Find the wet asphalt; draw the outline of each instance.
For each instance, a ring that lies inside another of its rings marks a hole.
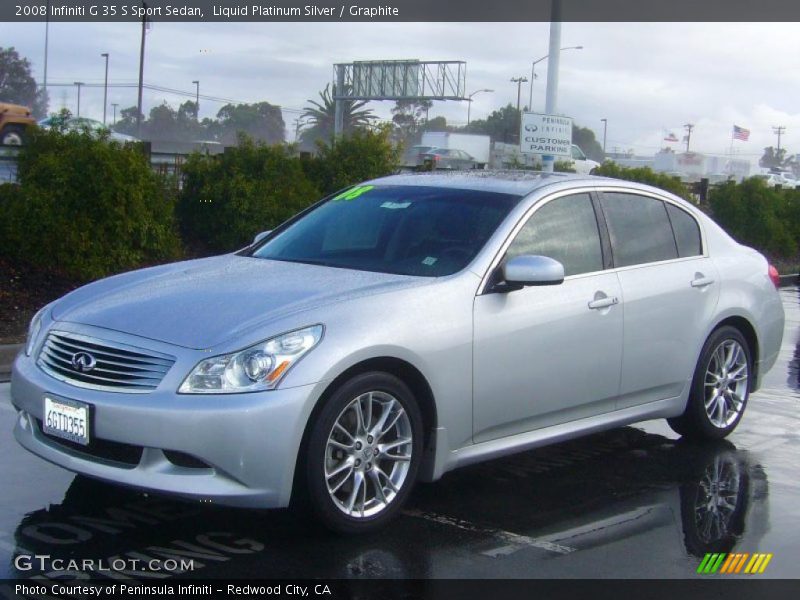
[[[17,557],[35,554],[67,559],[89,559],[109,565],[113,559],[192,558],[194,571],[164,573],[148,570],[119,574],[154,582],[166,577],[179,578],[692,578],[706,552],[773,553],[773,557],[762,577],[795,579],[800,548],[800,415],[800,295],[796,287],[781,290],[787,318],[781,357],[751,400],[743,421],[728,441],[697,446],[680,440],[662,421],[652,421],[454,471],[434,484],[418,484],[402,517],[383,532],[357,537],[337,537],[289,511],[256,511],[187,503],[163,497],[155,497],[77,476],[41,460],[18,446],[11,433],[16,414],[9,402],[8,383],[0,386],[0,578],[27,578],[47,573],[34,565],[28,571]]]

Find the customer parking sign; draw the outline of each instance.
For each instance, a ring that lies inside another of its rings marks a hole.
[[[522,114],[520,139],[520,152],[524,154],[533,154],[571,157],[572,133],[572,119],[567,117],[526,112]]]

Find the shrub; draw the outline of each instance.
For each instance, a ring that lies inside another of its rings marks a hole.
[[[797,253],[800,230],[797,200],[790,197],[794,192],[781,191],[767,186],[763,180],[751,178],[740,184],[729,182],[713,188],[710,197],[710,204],[714,218],[727,232],[739,242],[753,247],[772,256],[783,257],[792,257]]]
[[[393,145],[389,138],[390,131],[387,127],[375,131],[358,129],[340,139],[330,143],[318,142],[318,155],[305,162],[306,172],[321,192],[326,195],[353,184],[366,180],[391,174],[397,170],[400,160],[400,147]]]
[[[18,169],[19,186],[3,186],[0,196],[0,219],[3,223],[0,251],[12,261],[68,276],[83,281],[179,257],[180,245],[174,218],[174,202],[161,178],[155,175],[138,145],[120,145],[84,132],[62,132],[33,129],[19,156]]]
[[[283,146],[267,146],[242,137],[238,147],[226,149],[225,153],[217,156],[191,155],[183,166],[184,184],[178,205],[178,215],[185,238],[202,249],[212,251],[230,251],[247,245],[257,233],[273,228],[320,198],[320,191],[307,177],[301,160]]]
[[[691,200],[689,191],[679,177],[656,172],[648,167],[631,168],[623,167],[612,161],[606,161],[594,170],[594,174],[619,179],[647,184],[663,189],[687,200]]]

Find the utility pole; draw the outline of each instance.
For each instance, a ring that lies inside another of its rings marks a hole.
[[[102,53],[101,56],[105,58],[105,71],[104,90],[103,113],[103,125],[106,126],[107,116],[107,105],[108,83],[108,77],[109,53]]]
[[[686,152],[689,152],[691,135],[692,131],[695,126],[694,124],[688,123],[684,125],[684,127],[687,132],[686,139]]]
[[[786,130],[786,126],[773,126],[772,128],[774,133],[777,135],[777,145],[776,158],[778,158],[780,153],[781,147],[781,137]]]
[[[521,99],[521,84],[528,81],[527,77],[521,76],[522,77],[511,78],[511,83],[517,83],[518,90],[517,97],[517,110],[518,118],[517,129],[518,143],[519,141],[519,134],[521,127],[521,113],[520,109]]]
[[[142,135],[142,114],[143,106],[142,102],[143,94],[143,84],[144,62],[145,50],[146,28],[147,19],[146,14],[147,6],[146,2],[142,2],[143,15],[142,20],[139,73],[138,90],[137,115],[136,117],[137,123],[137,138],[141,139]]]
[[[116,110],[118,106],[118,103],[112,103],[113,111],[113,123],[115,126],[116,122]]]
[[[607,118],[602,118],[601,121],[604,125],[603,134],[603,152],[605,156],[606,150],[606,145],[607,123]]]
[[[199,80],[195,80],[191,82],[196,85],[196,120],[199,121],[199,84],[200,84]]]
[[[80,110],[81,90],[81,86],[85,84],[82,82],[74,82],[74,85],[77,86],[77,117],[80,117]]]

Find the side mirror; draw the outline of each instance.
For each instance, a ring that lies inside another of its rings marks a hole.
[[[512,258],[505,263],[502,269],[503,278],[508,285],[516,289],[526,286],[558,285],[564,281],[564,266],[558,261],[545,256],[523,255]]]
[[[269,235],[272,231],[273,230],[268,230],[259,233],[254,237],[253,244],[255,244],[259,242],[264,238]]]

